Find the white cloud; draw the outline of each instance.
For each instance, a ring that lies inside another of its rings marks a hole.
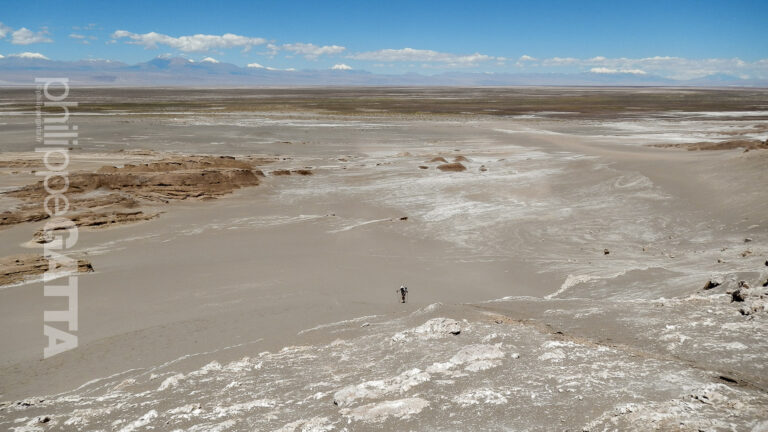
[[[571,65],[576,64],[580,62],[580,60],[576,58],[568,57],[563,58],[559,57],[555,57],[551,58],[542,60],[542,64],[546,66],[560,66]]]
[[[378,61],[387,62],[415,62],[442,63],[451,66],[461,67],[474,66],[478,63],[498,59],[495,57],[477,53],[466,55],[459,55],[434,51],[409,48],[401,49],[386,49],[375,51],[359,53],[349,56],[349,58],[360,60]]]
[[[98,28],[98,26],[94,23],[89,23],[89,24],[82,26],[72,26],[72,29],[77,31],[82,30],[86,30],[86,31],[99,29]]]
[[[533,63],[538,61],[538,59],[532,56],[526,55],[524,54],[518,58],[515,64],[519,67],[525,67],[533,64]]]
[[[6,57],[0,54],[0,59],[4,58]]]
[[[202,63],[211,63],[216,64],[220,63],[219,61],[214,58],[210,57],[206,57],[201,60]]]
[[[266,45],[267,51],[265,54],[269,56],[273,56],[277,54],[279,51],[279,47],[273,43],[269,43]]]
[[[336,64],[330,69],[335,70],[352,70],[352,67],[342,63],[343,64]]]
[[[11,43],[18,45],[27,45],[37,43],[49,43],[54,41],[46,36],[48,34],[47,30],[43,30],[35,32],[23,27],[17,30],[16,30],[11,33],[12,38]]]
[[[12,31],[12,28],[5,25],[1,22],[0,23],[0,39],[5,38],[8,33]]]
[[[70,35],[69,33],[69,38],[75,39],[80,41],[80,43],[85,44],[90,44],[90,41],[99,39],[96,37],[91,35],[89,36],[84,35],[75,33],[71,33]]]
[[[604,74],[626,74],[645,75],[646,73],[645,71],[638,69],[617,69],[602,67],[597,67],[589,69],[591,73]]]
[[[247,67],[250,68],[265,69],[265,66],[262,65],[258,63],[251,63],[247,64]]]
[[[603,67],[597,67],[589,69],[591,70],[589,71],[593,73],[604,74],[613,74],[618,73],[618,70],[616,69],[607,68]]]
[[[294,53],[302,55],[306,58],[312,60],[316,59],[322,55],[333,55],[342,53],[346,48],[342,46],[333,45],[319,46],[309,43],[295,43],[291,44],[283,44],[281,48],[286,51],[294,52]]]
[[[187,36],[174,37],[154,32],[138,34],[122,30],[117,30],[112,35],[112,39],[128,39],[130,44],[134,44],[143,46],[148,49],[154,49],[161,45],[165,45],[184,52],[204,52],[216,49],[241,48],[245,51],[250,50],[253,46],[265,44],[266,40],[262,38],[257,38],[249,37],[228,33],[221,35],[213,35],[199,34]]]
[[[21,53],[13,54],[9,54],[8,57],[20,58],[29,59],[36,59],[49,60],[47,57],[40,53],[32,52],[23,52]]]
[[[548,71],[561,70],[565,72],[578,71],[588,71],[594,73],[620,73],[641,75],[650,74],[676,79],[693,79],[715,74],[723,74],[753,78],[768,79],[768,59],[749,62],[736,58],[724,58],[692,59],[668,56],[656,56],[640,58],[608,58],[601,56],[597,56],[586,59],[581,59],[569,57],[557,57],[542,59],[538,62],[518,60],[516,65],[521,68],[532,70],[543,68]]]

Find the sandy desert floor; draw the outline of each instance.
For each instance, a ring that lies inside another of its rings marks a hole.
[[[0,294],[0,427],[16,431],[79,430],[297,431],[366,430],[768,430],[768,126],[768,92],[760,90],[626,89],[369,89],[242,90],[72,89],[80,105],[71,118],[81,136],[71,154],[71,200],[81,236],[71,255],[80,260],[78,348],[44,360],[43,311],[57,305],[43,294],[39,256],[43,246],[41,203],[31,90],[15,89],[0,93]],[[409,286],[409,302],[401,305],[395,291],[403,282]]]

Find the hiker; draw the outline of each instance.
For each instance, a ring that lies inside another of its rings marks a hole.
[[[405,285],[401,285],[401,286],[397,291],[400,293],[401,297],[401,303],[405,303],[406,302],[406,298],[408,291],[407,287]]]

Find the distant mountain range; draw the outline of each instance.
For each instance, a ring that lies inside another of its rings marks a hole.
[[[194,62],[181,57],[171,58],[158,57],[146,62],[131,65],[120,62],[100,60],[58,61],[36,58],[0,57],[0,86],[21,86],[34,85],[34,77],[68,77],[73,84],[87,86],[143,86],[216,87],[261,86],[283,87],[298,86],[527,86],[686,86],[709,87],[768,87],[768,80],[750,80],[728,75],[718,74],[690,80],[677,80],[646,74],[610,73],[472,73],[448,72],[436,75],[406,74],[376,74],[360,70],[279,70],[260,67],[241,67],[233,64],[210,61]]]

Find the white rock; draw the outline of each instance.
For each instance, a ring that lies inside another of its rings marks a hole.
[[[387,401],[365,405],[351,409],[346,409],[342,410],[342,414],[354,420],[372,422],[378,422],[390,417],[394,417],[404,419],[419,413],[425,408],[429,406],[429,402],[420,398],[408,398],[403,399]]]
[[[404,342],[409,340],[414,337],[421,339],[434,339],[443,337],[447,335],[458,335],[462,330],[461,325],[458,321],[446,318],[434,318],[415,328],[398,333],[392,337],[392,341],[397,342]]]
[[[144,427],[151,423],[151,421],[158,417],[158,413],[154,410],[150,410],[140,418],[130,423],[124,427],[120,429],[120,432],[130,432]]]
[[[158,391],[162,391],[175,386],[185,377],[184,374],[179,373],[165,379],[161,384],[158,389]]]
[[[361,383],[362,384],[348,386],[341,389],[334,394],[334,403],[339,406],[345,406],[350,404],[359,399],[372,399],[382,397],[388,394],[395,393],[404,393],[416,386],[431,379],[431,375],[417,368],[415,368],[404,372],[397,376],[384,380],[374,380]]]

